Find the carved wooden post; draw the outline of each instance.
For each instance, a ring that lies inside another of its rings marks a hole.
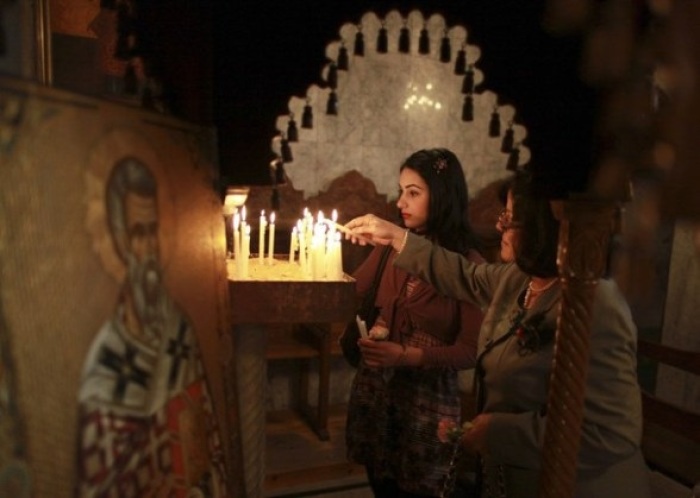
[[[234,341],[234,362],[236,370],[239,422],[239,430],[245,493],[245,498],[260,498],[264,496],[266,441],[265,428],[266,412],[265,395],[267,388],[267,364],[265,354],[267,336],[263,326],[250,324],[237,324],[233,327]]]
[[[545,498],[564,498],[573,496],[576,477],[586,379],[589,360],[589,343],[591,310],[598,281],[605,271],[609,242],[612,231],[615,209],[614,203],[587,199],[553,202],[554,213],[561,222],[558,256],[559,273],[562,284],[562,298],[557,328],[554,363],[550,383],[547,411],[548,416],[545,430],[539,496]]]

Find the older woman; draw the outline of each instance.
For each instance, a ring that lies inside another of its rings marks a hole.
[[[534,198],[530,193],[530,179],[522,173],[509,186],[506,207],[496,225],[502,234],[501,251],[503,263],[476,265],[461,256],[416,237],[397,226],[371,215],[356,218],[347,224],[355,241],[392,245],[399,253],[394,264],[425,280],[447,295],[487,307],[479,339],[476,373],[479,412],[463,439],[463,445],[481,455],[481,497],[536,497],[545,424],[548,386],[552,366],[553,344],[560,294],[556,263],[558,225],[546,200]],[[588,374],[575,496],[589,498],[650,497],[647,473],[639,448],[641,435],[641,400],[636,375],[636,331],[627,303],[612,281],[602,279],[598,285],[591,326],[591,357]]]

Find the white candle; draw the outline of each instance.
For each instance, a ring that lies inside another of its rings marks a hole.
[[[311,238],[308,254],[308,267],[309,277],[312,281],[316,279],[317,271],[317,239],[315,236]]]
[[[324,231],[325,225],[321,223],[317,223],[314,228],[314,231],[312,245],[312,276],[313,280],[322,280],[325,276],[325,244],[326,244]]]
[[[289,258],[289,263],[293,263],[295,260],[295,252],[297,244],[296,240],[297,238],[298,231],[296,225],[292,230],[290,239]]]
[[[265,212],[263,209],[261,212],[259,224],[259,240],[258,244],[259,252],[258,251],[259,261],[262,263],[264,255],[264,250],[265,236],[264,238],[266,224],[267,224],[265,216]]]
[[[269,244],[269,264],[272,264],[274,259],[274,252],[275,230],[275,214],[273,211],[270,216]]]
[[[337,220],[338,218],[338,214],[336,209],[332,210],[331,218],[332,222],[330,225],[330,233],[332,234],[332,238],[335,238]]]
[[[244,232],[242,247],[243,256],[242,263],[242,278],[248,278],[249,270],[250,244],[250,240],[251,228],[248,224]]]
[[[234,238],[233,249],[233,253],[234,259],[238,259],[240,256],[240,235],[239,231],[240,221],[240,216],[238,212],[236,212],[233,217],[233,232]]]
[[[246,208],[247,207],[243,206],[241,211],[240,224],[240,231],[241,241],[243,241],[246,231]]]
[[[237,278],[242,278],[242,263],[243,255],[241,251],[241,244],[240,223],[240,216],[237,211],[234,216],[233,222],[234,244],[234,253],[236,272]]]
[[[306,245],[309,250],[310,248],[313,235],[313,217],[307,207],[304,210],[304,227],[305,229],[304,236],[306,240]]]
[[[306,276],[307,268],[306,238],[305,237],[304,222],[300,219],[297,224],[298,237],[299,249],[299,261],[301,267],[302,275]]]
[[[246,254],[249,258],[251,254],[250,250],[251,244],[251,234],[252,230],[250,224],[246,224],[246,239],[247,237],[246,244]]]
[[[337,232],[336,228],[337,218],[337,212],[334,208],[331,215],[331,221],[326,223],[327,225],[326,249],[327,261],[326,263],[328,278],[335,279],[334,257],[335,237]]]
[[[332,243],[332,269],[332,278],[336,280],[343,280],[342,255],[341,233],[335,232],[334,237]]]

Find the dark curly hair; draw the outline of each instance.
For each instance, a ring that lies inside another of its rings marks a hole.
[[[428,186],[430,194],[429,208],[426,231],[427,236],[449,250],[464,253],[471,249],[479,250],[479,241],[468,220],[468,189],[461,163],[453,152],[445,148],[435,148],[416,151],[407,158],[400,167],[400,171],[408,168],[418,173]]]

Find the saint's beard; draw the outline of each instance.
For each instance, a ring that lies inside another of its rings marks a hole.
[[[162,284],[162,274],[157,259],[153,256],[140,260],[130,255],[127,261],[128,265],[129,285],[133,301],[134,310],[145,332],[150,335],[156,333],[155,329],[159,329],[165,318],[165,304],[168,299]]]

